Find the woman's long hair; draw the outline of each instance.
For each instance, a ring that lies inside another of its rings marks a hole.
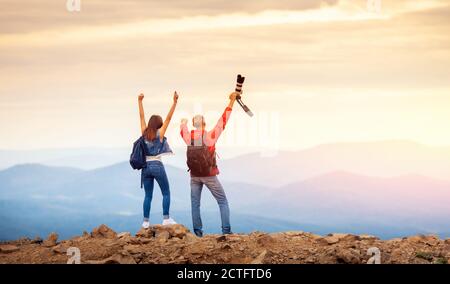
[[[151,141],[155,139],[156,137],[157,130],[161,128],[163,124],[163,120],[162,120],[161,116],[157,115],[152,115],[143,134],[146,140]]]

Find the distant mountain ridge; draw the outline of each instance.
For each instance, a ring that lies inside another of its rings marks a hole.
[[[280,151],[276,157],[262,157],[258,153],[244,155],[233,159],[220,161],[219,165],[223,172],[227,174],[226,179],[234,181],[242,181],[252,179],[252,183],[266,186],[277,187],[336,171],[344,171],[367,176],[382,177],[391,177],[415,174],[437,179],[450,180],[450,147],[431,147],[408,141],[387,141],[383,142],[351,143],[340,143],[324,145],[296,152],[286,152]]]
[[[35,163],[50,166],[55,166],[60,167],[71,166],[76,168],[91,169],[102,167],[124,161],[129,154],[130,149],[124,148],[95,148],[78,148],[56,149],[26,150],[0,150],[0,169],[5,169],[18,164]]]
[[[230,173],[224,170],[221,176],[231,207],[233,226],[246,233],[251,229],[270,231],[306,230],[322,234],[340,232],[378,235],[381,239],[422,233],[427,234],[437,234],[444,238],[450,236],[450,209],[447,204],[450,199],[450,182],[416,175],[410,175],[390,178],[372,177],[340,171],[329,173],[275,188],[267,186],[225,181]],[[140,187],[139,172],[131,170],[129,163],[125,162],[106,167],[87,171],[70,168],[49,167],[35,164],[16,166],[0,172],[0,225],[1,239],[8,238],[7,233],[14,232],[14,239],[21,232],[58,231],[63,233],[66,227],[78,228],[105,220],[114,228],[131,231],[140,225],[143,191]],[[190,194],[188,173],[184,170],[165,165],[171,184],[173,216],[185,224],[190,225]],[[206,188],[202,197],[202,210],[207,214],[208,230],[218,230],[220,226],[217,204]],[[152,209],[152,222],[160,222],[161,193],[156,185]],[[265,177],[277,178],[277,172],[267,172]]]
[[[450,180],[450,147],[432,147],[409,141],[395,140],[388,141],[343,143],[326,144],[298,151],[282,151],[274,152],[275,156],[265,156],[260,153],[245,154],[237,157],[227,159],[223,158],[218,159],[218,163],[224,178],[232,182],[243,182],[272,187],[278,187],[331,172],[338,171],[345,171],[368,176],[391,177],[412,174],[416,174],[438,179]],[[128,160],[130,152],[129,148],[113,148],[109,149],[95,148],[80,149],[62,149],[35,151],[10,151],[0,150],[0,169],[4,169],[17,164],[30,163],[36,163],[53,166],[68,166],[90,170],[116,164]],[[185,148],[176,148],[174,156],[165,158],[165,164],[186,170]],[[221,157],[230,157],[231,149],[219,145],[217,151]],[[278,177],[274,180],[272,176]]]

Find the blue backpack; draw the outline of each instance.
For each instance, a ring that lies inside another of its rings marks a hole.
[[[140,170],[146,167],[146,163],[147,149],[144,136],[142,136],[134,142],[132,152],[130,156],[130,163],[131,167],[135,170]]]

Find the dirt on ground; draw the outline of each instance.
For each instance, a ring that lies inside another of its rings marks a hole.
[[[52,233],[44,240],[37,238],[33,240],[25,238],[0,244],[0,264],[13,263],[40,264],[46,263],[119,264],[228,264],[357,264],[374,263],[397,264],[446,264],[450,262],[450,239],[442,240],[435,236],[426,236],[422,235],[386,240],[367,235],[333,234],[322,236],[300,231],[276,233],[255,232],[248,234],[216,235],[207,235],[199,239],[182,225],[156,226],[141,230],[134,236],[127,232],[117,233],[105,225],[101,225],[89,233],[67,240],[58,241],[58,234]]]

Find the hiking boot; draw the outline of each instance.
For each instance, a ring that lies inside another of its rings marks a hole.
[[[200,230],[194,230],[194,232],[196,236],[201,238],[202,236],[203,238],[203,232]]]

